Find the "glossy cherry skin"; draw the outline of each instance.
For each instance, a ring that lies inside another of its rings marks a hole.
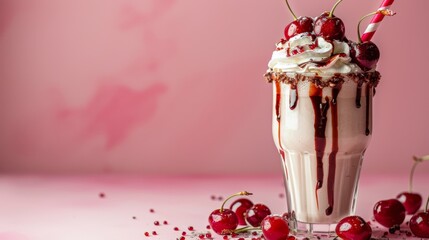
[[[344,218],[337,224],[336,228],[336,232],[338,236],[342,239],[347,240],[367,240],[371,239],[372,231],[371,227],[370,227],[364,219],[358,216],[349,216]]]
[[[411,215],[412,214],[416,213],[420,208],[422,204],[422,199],[421,195],[417,193],[403,192],[396,197],[404,206],[406,210],[406,213]]]
[[[244,198],[241,198],[236,200],[230,205],[230,209],[236,213],[238,220],[238,224],[241,225],[247,225],[246,221],[245,220],[245,214],[247,210],[251,208],[254,204],[248,199]]]
[[[375,68],[377,64],[380,57],[380,52],[377,46],[373,42],[370,41],[356,44],[352,44],[350,54],[353,62],[357,64],[362,70],[367,71]]]
[[[286,26],[284,31],[285,39],[288,40],[293,37],[299,34],[304,33],[309,33],[313,32],[314,26],[313,19],[309,17],[301,17]]]
[[[267,216],[271,214],[271,213],[270,209],[266,206],[262,204],[254,204],[246,213],[246,222],[250,225],[254,227],[259,227],[261,223],[262,220]]]
[[[409,222],[409,226],[412,233],[416,236],[422,238],[429,238],[429,212],[421,212],[412,216],[412,217]]]
[[[399,225],[404,221],[405,217],[405,209],[401,202],[400,202],[396,199],[388,199],[390,200],[385,200],[377,202],[374,207],[373,212],[375,220],[382,225],[388,228],[393,227],[391,226]]]
[[[268,216],[267,216],[262,220],[261,225],[262,232],[266,240],[287,240],[288,238],[289,232],[289,228],[288,224],[281,216],[277,215],[270,215]]]
[[[230,234],[237,228],[238,224],[238,219],[235,213],[231,210],[227,209],[223,209],[222,213],[219,209],[213,211],[210,215],[208,220],[210,225],[214,232],[221,235],[226,235]]]
[[[325,12],[315,20],[314,25],[314,32],[316,36],[320,36],[324,38],[326,40],[337,40],[341,41],[344,39],[345,33],[345,26],[343,22],[340,18],[334,16],[330,17],[329,18],[329,13]]]

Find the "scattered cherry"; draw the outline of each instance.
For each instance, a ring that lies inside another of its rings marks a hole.
[[[266,240],[287,240],[289,235],[289,228],[288,224],[281,216],[277,215],[268,215],[262,220],[261,224],[262,232]]]
[[[247,210],[251,208],[254,204],[248,199],[244,198],[241,198],[236,200],[230,205],[230,209],[236,213],[238,220],[238,224],[241,225],[247,225],[245,219],[245,214]]]
[[[245,191],[234,194],[226,199],[222,204],[220,209],[214,210],[209,216],[208,220],[210,225],[214,232],[221,235],[225,235],[233,233],[233,231],[237,228],[238,224],[238,219],[237,215],[233,211],[229,209],[225,209],[224,206],[227,201],[233,197],[238,196],[248,195],[252,195],[252,194]]]
[[[336,228],[336,232],[339,237],[345,240],[367,240],[371,239],[372,231],[371,227],[370,227],[364,219],[358,216],[349,216],[344,218],[337,224]]]
[[[324,13],[315,20],[314,25],[314,33],[318,36],[320,36],[327,40],[337,40],[341,41],[344,39],[345,33],[345,26],[342,20],[339,18],[333,15],[334,12],[336,8],[342,0],[338,0],[329,13],[327,12]]]
[[[262,204],[254,204],[246,213],[246,219],[247,223],[254,227],[258,227],[261,225],[261,221],[267,216],[271,214],[271,213],[270,209],[266,206]]]
[[[400,202],[396,199],[388,199],[390,200],[385,200],[377,202],[374,207],[373,212],[375,220],[382,225],[388,228],[389,228],[395,225],[399,225],[404,221],[405,217],[405,209],[401,202]]]
[[[416,213],[418,214],[413,215],[409,222],[409,226],[412,233],[416,236],[422,238],[429,238],[429,214],[428,210],[429,204],[429,196],[428,198],[424,212]]]
[[[404,205],[407,214],[413,214],[417,212],[420,208],[422,204],[422,198],[420,194],[416,193],[406,192],[401,192],[396,198]]]

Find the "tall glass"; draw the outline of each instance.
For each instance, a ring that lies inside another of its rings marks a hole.
[[[322,232],[331,232],[335,229],[331,225],[336,223],[344,217],[354,214],[358,187],[358,183],[363,157],[370,140],[372,131],[372,101],[374,89],[379,79],[378,72],[363,74],[335,75],[323,78],[319,77],[308,77],[297,75],[292,78],[283,73],[267,73],[268,80],[272,81],[274,93],[273,114],[273,122],[272,126],[274,141],[280,154],[283,167],[290,225],[294,231],[304,230],[311,232],[318,229]]]

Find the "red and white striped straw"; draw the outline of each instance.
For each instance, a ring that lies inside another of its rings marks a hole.
[[[365,31],[361,38],[363,42],[370,41],[375,33],[380,24],[380,22],[384,19],[384,15],[380,13],[375,15],[374,16]],[[392,4],[393,4],[394,0],[384,0],[378,10],[384,10],[389,9]]]

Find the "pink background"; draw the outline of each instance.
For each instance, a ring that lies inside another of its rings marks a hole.
[[[262,77],[275,44],[282,36],[283,28],[291,19],[282,1],[260,1],[142,0],[32,1],[0,0],[0,171],[4,173],[16,173],[139,172],[149,174],[220,174],[279,173],[279,160],[271,135],[271,88]],[[429,114],[427,60],[429,55],[427,18],[428,0],[401,1],[397,0],[394,7],[399,15],[385,20],[374,39],[383,54],[378,68],[383,77],[375,98],[374,134],[364,162],[364,173],[387,171],[394,173],[408,174],[412,155],[429,154]],[[355,28],[359,17],[378,8],[379,0],[343,1],[336,14],[346,22],[348,38],[356,40]],[[316,16],[333,5],[334,1],[306,0],[290,0],[291,4],[298,15]],[[423,164],[416,174],[429,171],[429,164]]]

